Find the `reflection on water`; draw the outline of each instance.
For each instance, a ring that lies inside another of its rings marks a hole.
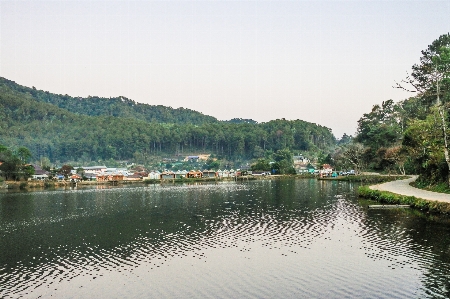
[[[355,196],[355,185],[349,183],[309,180],[265,180],[240,183],[154,185],[150,186],[21,193],[0,193],[0,298],[29,297],[90,298],[94,297],[129,298],[156,297],[209,298],[291,298],[295,297],[328,298],[446,298],[450,296],[448,277],[450,271],[449,222],[442,218],[433,219],[413,210],[369,210]]]

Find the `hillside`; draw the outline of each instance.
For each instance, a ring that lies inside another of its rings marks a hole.
[[[22,90],[17,90],[17,85],[9,83],[0,85],[0,143],[10,148],[24,146],[30,149],[36,159],[47,157],[52,161],[67,161],[72,160],[95,161],[111,159],[119,160],[156,155],[172,155],[199,151],[208,152],[227,159],[255,158],[264,157],[265,150],[274,151],[285,148],[301,151],[326,149],[335,144],[335,139],[329,128],[299,120],[275,120],[265,123],[251,123],[209,122],[198,124],[189,121],[188,114],[183,122],[175,123],[157,122],[153,120],[144,120],[130,115],[121,117],[106,115],[93,116],[75,113],[38,99],[32,93],[33,89],[22,87]],[[88,111],[96,111],[98,102],[88,99],[80,100]],[[58,96],[48,93],[47,97],[63,100],[63,96]],[[202,115],[194,110],[191,114],[195,120]],[[69,102],[77,100],[68,96]],[[41,95],[40,91],[35,93]]]
[[[124,97],[104,98],[95,96],[86,98],[55,94],[34,88],[25,87],[5,78],[0,77],[0,89],[13,91],[18,95],[28,96],[39,102],[52,104],[73,113],[91,116],[109,116],[138,119],[149,122],[166,123],[182,123],[201,124],[213,122],[217,122],[216,117],[208,116],[196,111],[184,108],[179,108],[175,109],[170,107],[159,105],[151,105],[139,103]]]

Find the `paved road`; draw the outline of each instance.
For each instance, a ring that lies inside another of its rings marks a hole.
[[[387,191],[398,194],[402,195],[411,196],[428,200],[447,202],[450,202],[450,194],[439,193],[423,190],[410,186],[409,183],[415,181],[418,176],[412,176],[411,178],[403,180],[399,180],[385,183],[377,185],[370,186],[370,188],[374,190]]]

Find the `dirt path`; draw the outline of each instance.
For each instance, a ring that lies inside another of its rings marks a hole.
[[[408,179],[389,182],[377,185],[370,186],[370,189],[383,191],[387,191],[398,194],[408,196],[414,196],[418,198],[435,201],[447,202],[450,203],[450,194],[439,193],[423,190],[410,186],[409,183],[415,181],[418,176],[413,176]]]

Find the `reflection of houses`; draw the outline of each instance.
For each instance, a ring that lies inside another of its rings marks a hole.
[[[202,178],[203,174],[201,171],[198,171],[192,170],[187,173],[187,178]]]

